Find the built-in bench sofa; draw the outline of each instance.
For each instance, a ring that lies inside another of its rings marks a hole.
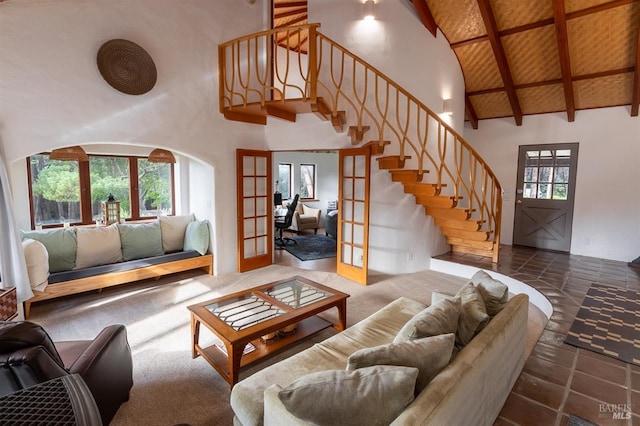
[[[25,318],[29,317],[32,303],[104,288],[189,270],[201,269],[208,274],[213,274],[213,254],[209,252],[210,236],[208,221],[198,221],[191,215],[179,216],[162,216],[157,220],[138,223],[115,224],[108,226],[59,228],[51,230],[21,232],[29,276],[34,296],[23,303]]]

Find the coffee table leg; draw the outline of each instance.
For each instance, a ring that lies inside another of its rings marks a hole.
[[[342,301],[337,305],[336,306],[338,310],[338,320],[339,318],[338,324],[334,324],[333,326],[336,330],[341,331],[345,330],[346,328],[346,318],[347,314],[346,312],[347,306],[346,299]]]
[[[233,345],[227,344],[229,373],[230,387],[232,388],[238,382],[241,360],[243,353],[245,345]]]
[[[192,313],[191,316],[191,322],[192,344],[192,358],[194,358],[195,359],[198,355],[196,348],[199,342],[199,338],[200,322]]]

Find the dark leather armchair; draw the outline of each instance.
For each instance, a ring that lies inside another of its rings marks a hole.
[[[111,325],[102,330],[95,339],[87,341],[67,341],[54,343],[44,329],[39,324],[24,322],[0,322],[0,395],[4,395],[68,374],[79,374],[88,386],[97,404],[104,426],[109,424],[122,402],[127,401],[133,383],[132,374],[132,360],[131,351],[127,340],[126,329],[123,325]]]

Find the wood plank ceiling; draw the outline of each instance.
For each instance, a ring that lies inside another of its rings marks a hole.
[[[567,121],[573,121],[579,110],[615,106],[630,106],[630,115],[638,116],[640,100],[640,0],[405,0],[412,3],[416,11],[416,16],[434,36],[439,28],[459,60],[465,80],[466,98],[466,119],[477,129],[479,120],[511,116],[518,126],[525,115],[565,111]],[[274,0],[273,28],[307,23],[307,1]],[[384,21],[384,15],[376,18]],[[302,50],[307,50],[305,41]]]

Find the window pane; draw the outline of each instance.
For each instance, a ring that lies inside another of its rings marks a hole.
[[[538,181],[541,182],[550,182],[552,181],[553,169],[552,167],[541,167],[539,170],[539,177]]]
[[[38,225],[60,224],[66,222],[81,222],[80,195],[80,185],[78,165],[77,161],[67,161],[49,160],[48,155],[35,155],[30,158],[34,222]]]
[[[534,183],[526,183],[524,184],[523,197],[526,198],[536,198],[537,185]]]
[[[526,182],[535,182],[537,181],[537,177],[538,169],[535,167],[525,167],[525,171],[524,180]]]
[[[559,183],[568,183],[569,179],[569,167],[558,167],[555,169],[554,178],[554,182]]]
[[[108,199],[109,194],[113,194],[116,200],[120,202],[120,218],[126,218],[131,217],[130,200],[129,159],[121,157],[98,157],[90,156],[89,164],[90,170],[90,175],[92,214],[92,220],[97,220],[102,219],[102,202]]]
[[[277,180],[276,190],[282,194],[282,199],[287,199],[291,198],[292,166],[293,165],[281,163],[277,166],[279,167],[278,182]]]
[[[567,198],[567,191],[568,185],[564,184],[555,184],[553,187],[553,197],[551,198],[558,200],[566,200]]]
[[[301,164],[300,169],[300,198],[305,199],[311,199],[315,198],[315,165],[309,164]]]
[[[138,159],[138,180],[140,207],[140,216],[156,216],[162,214],[172,214],[171,173],[171,164],[165,163],[156,163],[150,162],[145,159]]]
[[[552,192],[551,191],[551,184],[541,184],[539,185],[538,186],[538,199],[551,199]]]

